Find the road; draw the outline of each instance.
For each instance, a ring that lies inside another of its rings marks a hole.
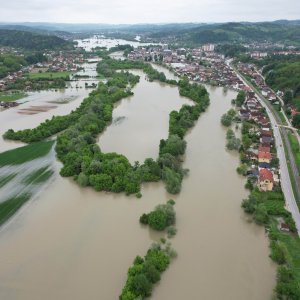
[[[289,173],[287,161],[284,148],[284,144],[282,138],[282,136],[284,137],[286,142],[287,136],[286,129],[284,128],[280,129],[273,113],[269,108],[262,97],[254,90],[256,94],[257,98],[265,109],[267,113],[270,120],[274,135],[275,142],[277,151],[277,155],[279,160],[280,165],[281,185],[285,198],[287,211],[290,211],[295,222],[298,233],[300,236],[300,215],[293,190]],[[235,68],[232,68],[235,72],[237,76],[241,79],[246,86],[250,86],[239,73]],[[298,170],[294,170],[295,165],[291,164],[292,169],[298,174]],[[299,175],[295,178],[298,183]],[[291,151],[291,148],[286,150]],[[280,130],[282,130],[282,135],[281,134]],[[230,62],[227,63],[230,65]]]
[[[290,128],[293,132],[298,141],[299,145],[300,143],[300,136],[297,129],[293,127],[290,121],[287,117],[286,114],[282,108],[281,111],[281,112],[284,117],[285,120],[288,125],[287,128]],[[265,79],[264,77],[259,70],[258,71],[256,67],[255,68],[256,73],[264,80],[265,83]],[[281,104],[283,108],[285,104],[284,103],[283,98],[278,95],[277,96],[277,97],[281,103]],[[274,90],[273,89],[269,87],[270,90],[275,94],[276,94]]]

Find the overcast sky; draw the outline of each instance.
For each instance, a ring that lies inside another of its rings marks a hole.
[[[26,21],[37,22],[91,23],[129,24],[138,23],[158,23],[181,22],[213,22],[236,21],[256,21],[284,19],[300,19],[300,0],[146,0],[49,0],[0,0],[0,22],[22,22]]]

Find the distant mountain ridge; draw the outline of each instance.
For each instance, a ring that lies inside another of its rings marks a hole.
[[[199,27],[220,26],[231,23],[240,24],[267,24],[296,25],[300,25],[300,20],[275,20],[277,21],[265,22],[231,22],[209,23],[198,22],[178,23],[148,23],[126,24],[115,24],[93,23],[59,23],[37,22],[30,22],[10,23],[0,22],[0,26],[23,26],[27,28],[31,28],[36,30],[53,31],[80,32],[103,30],[120,30],[118,31],[128,30],[137,32],[152,31],[162,31],[178,29],[177,30],[187,29],[191,29]]]
[[[177,23],[155,24],[91,24],[45,23],[0,23],[0,29],[20,30],[43,35],[55,35],[66,39],[70,39],[78,34],[82,33],[86,37],[93,34],[102,34],[113,37],[124,38],[130,37],[131,39],[138,35],[155,40],[167,40],[171,38],[171,41],[193,46],[205,43],[240,43],[252,41],[264,41],[277,42],[300,46],[300,20],[278,20],[271,22],[238,22],[216,23]]]
[[[54,35],[47,35],[28,31],[24,31],[11,29],[0,29],[0,45],[4,46],[8,46],[18,48],[23,48],[29,50],[39,50],[63,48],[69,47],[72,44],[61,38]]]
[[[154,38],[165,38],[171,36],[176,36],[178,41],[194,44],[209,43],[240,42],[261,41],[281,42],[300,45],[300,21],[283,21],[256,23],[235,23],[233,22],[221,24],[213,24],[205,25],[190,29],[173,31],[160,31],[150,34],[149,37]]]

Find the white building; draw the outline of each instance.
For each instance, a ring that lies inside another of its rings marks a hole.
[[[208,52],[213,52],[215,47],[213,44],[206,44],[202,46],[203,51]]]

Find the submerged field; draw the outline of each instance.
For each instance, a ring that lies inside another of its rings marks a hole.
[[[26,203],[43,185],[53,174],[51,157],[54,155],[51,151],[55,141],[47,141],[36,143],[1,153],[0,154],[0,226],[6,221]]]
[[[16,101],[23,98],[27,96],[26,93],[22,92],[0,92],[0,102],[7,102]]]

